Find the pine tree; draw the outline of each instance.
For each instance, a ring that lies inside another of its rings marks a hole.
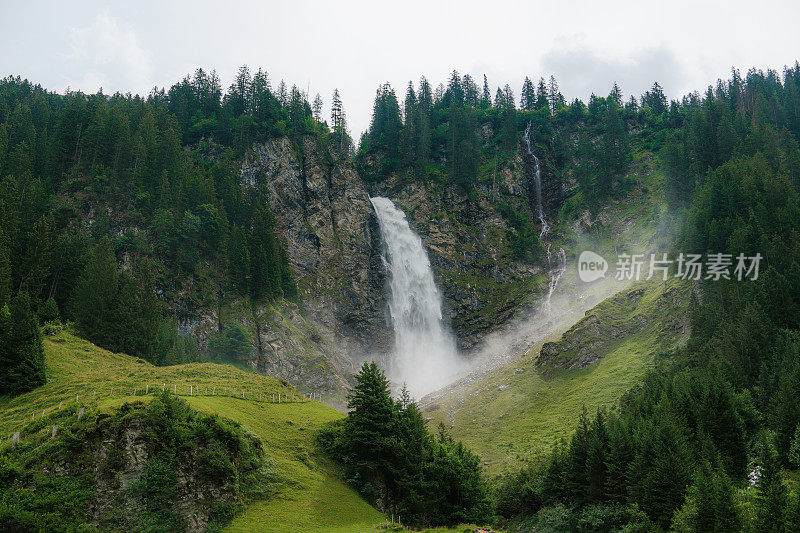
[[[535,89],[529,77],[526,76],[522,87],[521,96],[521,109],[524,111],[532,111],[536,106],[536,96]]]
[[[288,105],[289,100],[289,96],[286,84],[284,80],[281,80],[278,87],[276,96],[280,104],[280,105],[284,107]]]
[[[758,491],[756,501],[756,509],[755,530],[766,533],[773,532],[777,533],[785,531],[786,512],[788,500],[786,487],[783,481],[783,476],[772,439],[769,434],[763,434],[759,439],[757,446],[758,465],[760,474],[757,484]]]
[[[491,107],[491,102],[492,102],[490,89],[488,83],[486,75],[484,73],[483,78],[483,85],[482,94],[480,99],[479,106],[484,109]]]
[[[506,105],[505,95],[502,89],[498,87],[497,91],[496,91],[494,103],[494,107],[498,109],[505,109]]]
[[[2,370],[0,385],[0,395],[7,394],[15,396],[31,390],[44,384],[46,380],[45,373],[45,364],[42,340],[37,318],[30,305],[30,299],[26,292],[18,293],[12,302],[10,312],[6,305],[0,311],[0,339],[3,345],[0,349],[0,366]]]
[[[228,254],[230,266],[230,278],[234,290],[241,294],[247,294],[250,284],[250,274],[251,260],[246,238],[242,228],[235,226],[232,232],[228,248]]]
[[[333,93],[332,99],[331,110],[331,125],[334,131],[338,131],[342,125],[342,118],[343,110],[339,92],[337,87]]]
[[[108,340],[104,335],[104,327],[107,323],[118,288],[118,275],[116,258],[108,238],[104,238],[92,248],[86,266],[77,284],[70,304],[78,329],[85,335],[99,344],[104,344]]]
[[[345,444],[345,463],[352,476],[358,476],[361,484],[361,491],[372,503],[386,495],[387,468],[390,463],[390,439],[393,432],[394,420],[394,404],[389,391],[389,384],[384,375],[375,362],[363,363],[361,370],[355,377],[356,383],[347,398],[349,415],[346,420],[343,436]]]
[[[318,94],[316,94],[313,104],[313,113],[314,119],[318,122],[322,122],[322,115],[321,115],[323,104],[322,97]]]
[[[672,525],[672,529],[681,533],[717,532],[722,533],[741,530],[741,521],[734,497],[735,491],[734,487],[722,468],[716,468],[709,472],[710,467],[706,464],[695,476],[695,483],[689,488],[685,504],[676,512]]]
[[[590,428],[587,445],[586,474],[588,485],[588,491],[587,496],[589,501],[598,502],[602,501],[605,497],[605,490],[608,468],[606,463],[609,453],[609,438],[606,427],[606,418],[604,413],[599,408]]]
[[[473,78],[469,74],[465,74],[463,77],[462,85],[464,93],[464,101],[466,105],[473,108],[478,106],[478,88]]]
[[[610,99],[615,103],[618,108],[622,108],[622,94],[621,90],[616,82],[615,82],[609,95]]]
[[[788,459],[790,464],[795,468],[800,468],[800,424],[798,424],[791,442],[788,454]]]
[[[3,234],[0,229],[0,309],[10,299],[11,289],[11,276],[10,251],[8,247],[2,245]]]
[[[548,93],[546,85],[543,77],[541,77],[538,84],[537,88],[536,97],[536,110],[540,110],[545,109],[550,113],[550,103],[548,99]]]
[[[551,74],[548,85],[548,100],[550,105],[551,113],[554,114],[566,103],[564,98],[560,91],[555,77]]]

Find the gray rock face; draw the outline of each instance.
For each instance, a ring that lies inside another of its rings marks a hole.
[[[307,318],[325,335],[330,335],[335,345],[347,351],[368,353],[387,350],[391,345],[391,330],[387,326],[385,316],[385,274],[380,258],[380,234],[367,191],[356,173],[348,156],[332,149],[323,147],[311,137],[306,137],[299,146],[293,145],[287,138],[275,139],[261,145],[254,146],[242,165],[242,178],[245,183],[266,185],[271,209],[277,220],[276,230],[283,240],[291,267],[295,275]]]

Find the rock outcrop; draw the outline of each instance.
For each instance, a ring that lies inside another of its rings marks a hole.
[[[268,320],[263,322],[259,337],[265,370],[290,379],[294,377],[292,368],[302,365],[295,359],[283,357],[287,353],[307,352],[306,347],[297,349],[302,342],[286,333],[287,328],[302,332],[302,339],[311,337],[332,365],[344,376],[352,369],[345,368],[350,360],[345,354],[366,354],[387,352],[392,346],[391,328],[386,325],[385,274],[380,255],[380,233],[367,191],[354,169],[348,154],[323,145],[313,137],[305,137],[298,146],[285,137],[252,147],[242,164],[242,179],[245,184],[262,186],[267,191],[270,208],[276,219],[276,230],[283,242],[302,300],[303,317],[295,316],[283,331]]]
[[[587,312],[586,316],[564,333],[560,340],[543,344],[535,365],[546,372],[555,369],[573,369],[584,368],[596,362],[621,340],[649,330],[649,337],[658,340],[679,340],[688,336],[690,327],[686,311],[690,296],[690,284],[673,281],[657,283],[651,282],[638,284],[602,302]],[[676,342],[663,342],[665,346]]]

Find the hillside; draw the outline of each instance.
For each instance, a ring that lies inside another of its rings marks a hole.
[[[496,475],[546,454],[557,441],[570,435],[584,406],[591,412],[600,407],[613,408],[622,396],[641,379],[657,358],[686,338],[686,307],[689,299],[686,285],[660,282],[637,285],[605,300],[587,312],[587,316],[564,334],[556,345],[579,346],[565,351],[560,356],[567,360],[581,360],[575,353],[588,344],[593,355],[591,363],[574,368],[570,365],[555,365],[553,360],[540,354],[543,343],[537,343],[499,368],[440,398],[428,402],[423,411],[433,425],[444,421],[456,436],[479,453],[489,474]],[[642,324],[641,328],[611,338],[586,332],[595,324]]]
[[[152,399],[165,385],[174,390],[196,410],[221,416],[239,423],[261,441],[274,477],[269,481],[270,493],[268,500],[254,501],[228,525],[230,531],[349,531],[368,528],[386,518],[368,505],[339,478],[337,468],[321,454],[315,443],[314,432],[325,423],[342,417],[340,413],[316,401],[301,401],[301,395],[285,381],[222,365],[208,363],[155,367],[140,359],[103,350],[69,333],[63,332],[45,340],[48,375],[47,385],[11,400],[7,398],[0,399],[0,454],[15,454],[11,447],[11,434],[19,430],[21,446],[45,426],[68,410],[74,414],[78,406],[85,406],[87,413],[107,413],[127,402]],[[277,403],[278,393],[286,403]]]
[[[569,200],[562,210],[563,220],[553,231],[567,251],[567,269],[557,285],[550,313],[543,309],[541,299],[527,306],[527,317],[515,322],[498,338],[487,338],[477,355],[487,359],[459,381],[421,400],[430,428],[443,421],[455,435],[482,456],[487,474],[495,476],[548,453],[557,440],[570,436],[584,406],[590,413],[599,407],[610,408],[652,368],[658,355],[685,341],[688,334],[688,284],[622,281],[614,280],[613,261],[618,253],[647,253],[667,250],[674,238],[664,194],[664,175],[654,154],[638,138],[633,141],[633,161],[622,181],[634,184],[629,192],[594,213]],[[593,250],[609,260],[609,270],[604,280],[589,284],[579,281],[576,268],[578,254],[585,250]]]

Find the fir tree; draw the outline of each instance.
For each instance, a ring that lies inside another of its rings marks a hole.
[[[550,113],[550,103],[548,99],[548,93],[546,84],[543,77],[541,77],[538,84],[536,92],[536,104],[535,106],[536,110],[540,110],[545,109]]]
[[[483,86],[479,106],[484,109],[491,107],[491,102],[492,102],[490,89],[488,83],[486,75],[484,73],[483,78]]]
[[[234,290],[241,294],[246,294],[250,286],[250,269],[251,265],[250,254],[244,232],[241,227],[234,227],[228,247],[228,255],[230,266],[230,272],[231,282]]]
[[[521,94],[521,109],[524,111],[529,111],[534,110],[536,103],[536,96],[535,89],[529,77],[526,76],[522,87]]]
[[[783,481],[783,476],[771,436],[767,434],[762,434],[757,443],[757,452],[759,471],[757,486],[758,490],[756,504],[755,530],[762,532],[785,532],[787,506],[788,500],[786,487]]]
[[[313,104],[313,113],[314,119],[318,122],[322,122],[322,117],[321,113],[322,113],[323,102],[321,96],[318,94],[316,94]]]
[[[0,395],[7,394],[15,396],[34,389],[46,383],[45,364],[42,340],[37,318],[30,305],[30,299],[26,292],[18,293],[11,303],[10,310],[7,304],[0,309],[0,369]]]

